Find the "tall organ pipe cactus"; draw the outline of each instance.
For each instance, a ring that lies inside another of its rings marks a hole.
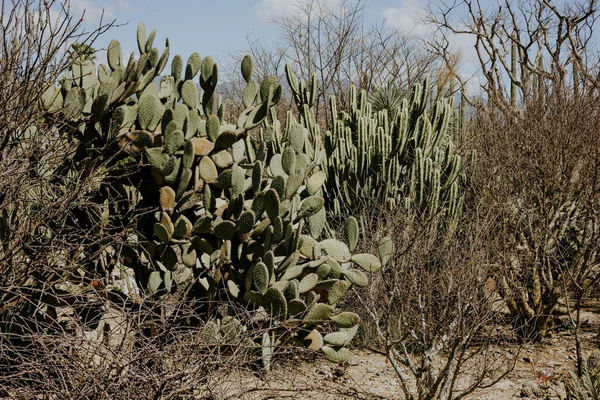
[[[464,132],[464,124],[456,120],[465,113],[454,109],[453,99],[443,99],[430,105],[430,83],[426,81],[421,85],[415,85],[409,98],[404,98],[391,115],[387,109],[375,112],[365,91],[358,93],[355,87],[350,88],[348,110],[338,110],[336,98],[332,96],[330,102],[332,130],[325,133],[323,167],[326,174],[325,195],[329,210],[337,214],[360,214],[367,202],[374,202],[388,209],[403,207],[406,212],[429,219],[443,215],[450,228],[456,226],[463,203],[463,156],[456,150]],[[299,109],[305,110],[310,106],[302,93],[296,93],[295,88],[302,87],[290,67],[285,69]],[[311,126],[304,110],[301,114],[308,123],[304,125]],[[318,146],[319,141],[316,135],[313,141]]]

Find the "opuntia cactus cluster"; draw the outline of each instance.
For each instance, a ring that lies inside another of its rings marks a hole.
[[[247,55],[241,63],[241,74],[246,83],[243,95],[244,110],[235,123],[224,122],[222,106],[214,113],[218,69],[211,57],[190,56],[185,66],[178,55],[173,58],[170,75],[165,75],[156,83],[168,57],[168,47],[160,57],[153,47],[154,31],[147,38],[145,25],[138,26],[139,58],[131,57],[125,67],[118,42],[112,41],[108,49],[109,69],[101,64],[97,70],[90,60],[75,60],[71,75],[63,79],[61,88],[49,88],[41,103],[50,115],[59,112],[77,125],[75,136],[79,143],[77,162],[88,165],[87,174],[98,173],[90,163],[111,160],[99,175],[98,196],[103,221],[111,220],[113,226],[126,226],[124,219],[135,222],[137,233],[131,235],[120,262],[135,271],[137,281],[150,295],[160,298],[192,284],[196,296],[206,303],[206,337],[225,338],[226,343],[243,330],[238,327],[241,321],[217,315],[217,302],[230,301],[253,310],[264,309],[271,317],[272,328],[291,321],[298,326],[294,339],[322,352],[330,359],[342,362],[347,356],[346,345],[355,335],[359,319],[355,313],[336,311],[336,306],[352,285],[365,286],[368,282],[367,272],[377,272],[387,261],[388,255],[354,254],[358,241],[358,225],[354,217],[347,220],[348,243],[322,235],[326,217],[324,194],[325,175],[321,168],[325,150],[311,146],[306,129],[289,113],[283,129],[272,107],[280,98],[282,89],[276,78],[268,77],[260,84],[253,80],[252,60]],[[250,139],[249,131],[260,126],[262,132],[277,130],[274,141]],[[272,346],[275,341],[263,339],[262,347]],[[265,363],[270,358],[268,350],[263,350]],[[393,250],[384,246],[388,254]]]

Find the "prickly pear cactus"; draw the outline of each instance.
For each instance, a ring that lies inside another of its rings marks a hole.
[[[353,218],[348,220],[349,232],[347,243],[322,235],[326,217],[324,193],[325,174],[321,167],[325,153],[322,147],[312,145],[314,135],[289,113],[283,128],[272,108],[278,101],[283,90],[275,77],[269,77],[260,83],[253,80],[252,59],[246,56],[240,67],[246,86],[243,93],[244,110],[235,123],[224,121],[222,107],[215,107],[218,67],[211,58],[192,54],[185,65],[179,55],[173,58],[170,75],[160,76],[168,57],[168,47],[161,55],[152,47],[155,31],[146,37],[146,27],[141,23],[137,32],[139,59],[132,55],[125,66],[119,43],[113,40],[108,49],[108,67],[101,65],[97,68],[89,61],[76,62],[60,88],[50,88],[40,101],[49,114],[61,112],[77,127],[72,134],[78,144],[76,168],[86,167],[83,172],[98,175],[98,219],[87,223],[118,233],[119,228],[134,225],[136,233],[129,235],[120,263],[133,269],[141,289],[157,299],[191,286],[196,296],[206,304],[206,336],[231,346],[243,331],[238,320],[219,316],[216,305],[226,302],[267,313],[274,336],[262,339],[263,359],[267,366],[278,338],[303,343],[312,349],[321,350],[330,360],[341,361],[347,357],[346,345],[356,333],[359,318],[355,313],[337,311],[335,307],[352,286],[364,286],[369,282],[366,273],[379,271],[387,260],[368,254],[353,254],[358,242],[358,225]],[[249,132],[258,127],[260,140],[251,139]],[[299,329],[289,330],[290,322]]]

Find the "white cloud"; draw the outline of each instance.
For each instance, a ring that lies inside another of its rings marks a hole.
[[[255,6],[256,13],[259,19],[264,22],[271,22],[286,15],[289,15],[299,11],[299,7],[312,1],[314,1],[315,8],[322,6],[334,9],[342,4],[342,0],[261,0],[259,4]]]
[[[423,20],[425,13],[425,9],[422,3],[418,0],[400,0],[400,7],[389,7],[383,10],[383,17],[389,25],[400,30],[405,33],[421,37],[432,34],[434,28],[431,24],[426,24]]]
[[[437,33],[435,24],[427,23],[424,19],[427,13],[426,6],[426,2],[419,0],[401,0],[399,7],[393,7],[387,8],[383,11],[382,15],[386,21],[391,27],[396,28],[407,34],[427,41],[433,39]],[[452,33],[448,33],[447,38],[449,42],[449,47],[451,51],[460,53],[458,68],[458,73],[467,78],[477,73],[479,69],[479,63],[477,54],[474,48],[475,41],[475,37],[471,35],[457,35]],[[477,79],[471,79],[469,83],[469,91],[475,90],[479,83]]]
[[[93,0],[71,0],[70,2],[72,14],[77,17],[85,13],[84,22],[92,24],[97,24],[102,16],[104,22],[112,21],[117,15],[119,11],[131,10],[126,1],[122,0],[117,0],[100,2]]]

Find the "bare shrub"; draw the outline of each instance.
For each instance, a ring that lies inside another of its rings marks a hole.
[[[418,222],[405,219],[401,214],[386,217],[387,224],[380,223],[375,235],[390,234],[396,246],[396,252],[380,276],[376,276],[367,291],[356,291],[362,308],[361,315],[364,320],[363,343],[368,347],[377,349],[385,354],[396,372],[404,395],[409,399],[459,399],[479,388],[491,386],[511,370],[514,355],[491,348],[497,341],[505,339],[495,333],[495,326],[499,305],[486,285],[490,271],[489,257],[486,242],[491,231],[488,219],[477,217],[462,221],[456,235],[440,240],[431,221]]]
[[[53,173],[73,154],[73,149],[61,130],[63,123],[59,121],[41,123],[40,99],[45,90],[56,82],[72,61],[69,49],[72,44],[91,45],[95,38],[114,24],[100,22],[98,28],[88,33],[82,25],[83,17],[71,15],[68,1],[52,1],[14,0],[1,2],[2,15],[0,47],[0,319],[3,331],[11,315],[23,313],[32,303],[22,304],[23,297],[32,296],[31,301],[45,295],[44,289],[63,276],[74,272],[79,247],[86,233],[65,225],[65,220],[77,218],[73,213],[86,203],[86,187],[90,184],[74,175],[58,179]]]
[[[482,71],[484,97],[474,101],[473,144],[480,154],[478,173],[475,179],[484,208],[499,215],[497,228],[496,281],[514,319],[514,324],[522,338],[540,340],[552,327],[555,316],[580,307],[582,297],[597,281],[597,255],[599,234],[598,203],[598,96],[598,58],[593,47],[594,26],[598,16],[595,1],[578,1],[558,6],[543,0],[521,2],[503,1],[501,7],[486,10],[479,3],[465,0],[447,4],[432,12],[432,20],[439,26],[443,43],[449,33],[473,36]]]
[[[26,399],[42,396],[49,399],[78,399],[83,398],[106,399],[162,399],[192,396],[209,399],[225,398],[233,393],[240,399],[249,389],[240,384],[240,376],[250,376],[261,359],[260,350],[251,343],[264,332],[242,330],[240,325],[227,331],[231,335],[219,337],[210,334],[206,323],[186,324],[198,318],[196,303],[180,301],[172,304],[164,304],[157,309],[155,301],[134,304],[103,299],[98,291],[93,290],[78,296],[75,301],[58,309],[55,318],[21,320],[29,324],[30,330],[22,329],[18,336],[4,335],[0,349],[0,395]],[[243,310],[228,309],[230,313],[246,323],[251,323],[251,316]]]

